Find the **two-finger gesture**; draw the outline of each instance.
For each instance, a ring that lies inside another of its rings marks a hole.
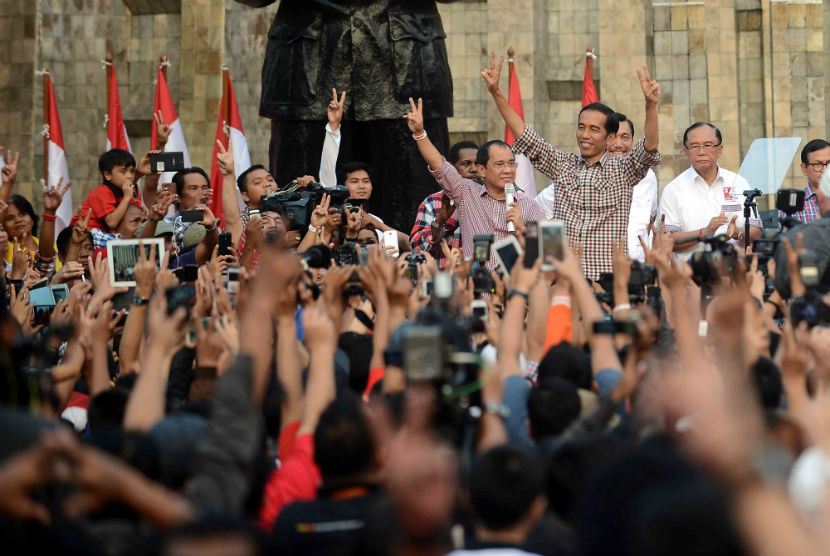
[[[412,97],[410,97],[409,102],[411,111],[403,116],[407,121],[408,126],[413,135],[421,135],[424,131],[423,102],[422,97],[418,99],[417,106]]]
[[[6,163],[2,170],[2,183],[14,183],[16,179],[20,155],[19,151],[12,156],[13,151],[9,150],[6,159]]]
[[[44,188],[44,210],[53,214],[58,209],[61,204],[63,196],[69,189],[72,186],[69,180],[64,186],[63,183],[64,177],[60,177],[56,185]]]
[[[647,104],[652,104],[656,105],[659,101],[661,86],[656,80],[652,80],[647,66],[644,64],[641,69],[637,67],[637,74],[640,81],[643,93]]]
[[[339,101],[336,89],[332,89],[332,99],[327,108],[327,116],[330,127],[332,131],[336,131],[340,126],[343,117],[346,94],[345,90],[340,96]]]
[[[217,157],[217,162],[220,170],[223,175],[227,175],[234,174],[234,162],[232,144],[231,146],[230,139],[227,149],[220,140],[215,140],[218,148]]]
[[[172,132],[172,126],[165,123],[162,111],[160,110],[153,114],[156,123],[157,143],[157,148],[163,149],[167,142]]]
[[[494,95],[499,92],[499,85],[501,68],[504,61],[504,57],[501,57],[497,64],[495,60],[495,54],[491,52],[489,67],[482,70],[481,75],[482,79],[486,84],[489,92]]]

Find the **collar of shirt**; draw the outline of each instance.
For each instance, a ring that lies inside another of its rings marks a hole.
[[[601,168],[605,168],[604,167],[608,160],[609,160],[610,156],[607,149],[602,156],[598,160],[593,163],[589,164],[586,161],[584,157],[580,157],[581,164],[586,167],[590,167],[598,164]]]
[[[805,188],[804,190],[805,194],[805,199],[808,199],[817,198],[817,194],[813,191],[809,183],[808,183]]]
[[[722,184],[726,182],[722,172],[722,168],[718,165],[718,169],[717,176],[710,186],[703,177],[695,170],[693,166],[690,166],[689,170],[691,173],[692,182],[696,184],[700,183],[708,189],[710,189],[718,184],[718,180],[720,180]],[[701,180],[698,183],[698,177]]]

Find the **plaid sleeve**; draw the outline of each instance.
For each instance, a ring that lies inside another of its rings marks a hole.
[[[535,168],[549,178],[555,180],[561,169],[563,167],[564,153],[556,149],[540,136],[527,124],[521,136],[515,141],[512,147],[514,153],[523,154],[528,157]]]
[[[444,190],[457,205],[461,204],[465,196],[470,192],[465,182],[475,183],[461,177],[456,168],[445,159],[441,167],[435,171],[429,170]]]
[[[107,243],[112,240],[117,239],[117,235],[104,232],[102,230],[95,228],[90,228],[89,232],[92,238],[94,250],[101,249],[106,249]]]
[[[434,246],[431,231],[431,224],[435,219],[435,209],[433,197],[429,196],[419,206],[414,225],[410,234],[410,241],[413,251],[424,252],[422,251],[431,252]]]
[[[659,151],[654,151],[652,154],[646,151],[644,145],[644,138],[636,142],[630,154],[624,158],[624,172],[628,180],[629,185],[633,187],[643,180],[650,168],[660,163],[661,159],[661,155]]]

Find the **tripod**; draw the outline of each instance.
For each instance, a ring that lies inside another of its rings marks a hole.
[[[758,219],[757,204],[754,198],[763,194],[758,188],[755,189],[742,191],[745,197],[743,213],[744,217],[744,228],[745,254],[747,253],[750,243],[750,215],[754,214],[755,218]]]

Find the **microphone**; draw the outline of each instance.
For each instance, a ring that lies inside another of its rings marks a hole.
[[[514,199],[515,193],[515,186],[512,182],[505,185],[505,201],[508,206],[516,201]],[[508,221],[507,226],[508,232],[515,232],[515,225],[512,221]]]

